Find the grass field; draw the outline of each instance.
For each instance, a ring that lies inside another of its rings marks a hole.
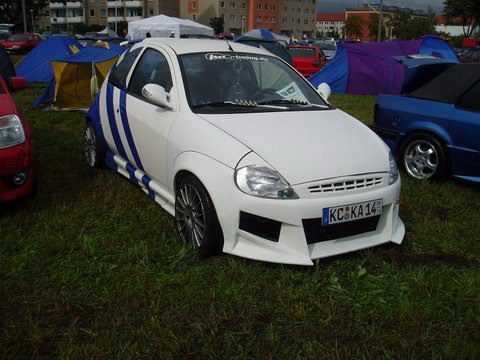
[[[402,175],[401,215],[408,230],[402,246],[390,245],[324,260],[310,268],[268,264],[225,255],[207,260],[199,260],[189,246],[181,243],[176,234],[173,219],[128,180],[108,170],[94,171],[86,167],[83,156],[84,115],[77,112],[45,112],[27,108],[42,89],[38,85],[14,94],[18,104],[33,129],[38,177],[38,195],[0,210],[0,353],[2,358],[60,357],[65,358],[136,358],[141,357],[188,358],[444,358],[480,358],[480,187],[452,181],[437,183],[415,182]],[[371,121],[374,96],[333,96],[333,103],[367,123]]]

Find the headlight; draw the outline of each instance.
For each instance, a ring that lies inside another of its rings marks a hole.
[[[25,135],[23,127],[20,120],[17,115],[11,114],[13,115],[0,116],[0,149],[14,146],[23,143],[25,140]]]
[[[389,153],[389,185],[393,184],[398,178],[399,175],[397,165],[394,157],[391,151]]]
[[[279,173],[265,166],[250,165],[236,170],[235,179],[238,188],[243,192],[250,195],[268,198],[283,199],[298,199],[297,195]]]

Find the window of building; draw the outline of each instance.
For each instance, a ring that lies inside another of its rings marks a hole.
[[[94,9],[90,9],[90,16],[93,17],[95,16],[95,12]]]
[[[231,16],[230,14],[230,20],[232,21],[236,21],[236,15],[232,14]]]
[[[276,23],[276,17],[272,16],[271,19],[271,23]]]
[[[287,18],[282,18],[282,24],[287,24]]]
[[[272,4],[271,7],[271,11],[275,11],[276,9],[276,8],[275,4]]]
[[[196,14],[193,14],[192,17],[193,20],[196,20]]]
[[[236,3],[234,2],[230,2],[230,8],[235,8],[236,7]]]
[[[240,7],[241,5],[241,9],[246,9],[246,3],[241,3]]]
[[[225,2],[223,1],[220,2],[220,7],[223,8],[225,7]]]
[[[259,3],[257,3],[257,10],[262,10],[262,5]]]
[[[291,23],[294,24],[295,23],[295,19],[293,18],[291,18]]]
[[[101,15],[102,17],[106,17],[107,13],[105,8],[104,10],[102,7],[101,11]]]
[[[297,13],[301,13],[301,8],[297,8]]]
[[[268,18],[266,15],[264,18],[265,23],[266,22],[268,22]]]
[[[154,14],[154,9],[150,8],[148,10],[149,16],[153,16]]]
[[[288,11],[288,7],[283,7],[283,12],[287,12]]]
[[[50,17],[50,11],[49,10],[45,10],[45,15],[46,17]]]
[[[269,4],[265,3],[264,8],[266,10],[268,10],[268,5]]]
[[[301,23],[300,19],[296,19],[296,23],[299,24]]]
[[[196,9],[196,2],[192,2],[192,8],[195,9]]]
[[[261,16],[257,16],[257,18],[256,22],[259,23],[261,22]]]
[[[304,24],[308,25],[306,24],[308,24],[308,19],[304,19]]]

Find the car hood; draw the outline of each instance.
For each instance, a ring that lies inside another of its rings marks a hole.
[[[389,172],[388,149],[380,138],[358,120],[339,110],[322,110],[320,111],[284,112],[228,114],[198,114],[202,118],[221,129],[254,151],[274,168],[292,185],[318,180],[343,176],[376,172]]]

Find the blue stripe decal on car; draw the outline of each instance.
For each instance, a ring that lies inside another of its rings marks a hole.
[[[130,174],[130,178],[132,182],[134,182],[138,184],[138,180],[136,179],[135,174],[136,169],[129,163],[127,161],[126,165],[126,169],[129,174]]]
[[[108,82],[107,87],[106,101],[107,109],[107,115],[114,142],[119,154],[123,159],[127,159],[126,153],[121,140],[116,123],[114,110],[113,99],[114,86]]]
[[[114,171],[118,171],[118,167],[115,161],[114,160],[114,155],[111,151],[107,150],[106,155],[106,159],[105,159],[107,166],[114,170]]]
[[[135,144],[129,124],[128,118],[126,110],[126,91],[122,90],[120,93],[120,110],[121,118],[124,129],[125,134],[132,154],[135,162],[138,168],[143,172],[145,171],[142,164],[137,150]]]
[[[148,193],[149,198],[152,198],[150,199],[155,200],[155,193],[151,190],[149,190]]]
[[[149,183],[152,181],[150,177],[146,175],[143,175],[141,180],[144,185],[149,189],[150,189],[150,187]]]

